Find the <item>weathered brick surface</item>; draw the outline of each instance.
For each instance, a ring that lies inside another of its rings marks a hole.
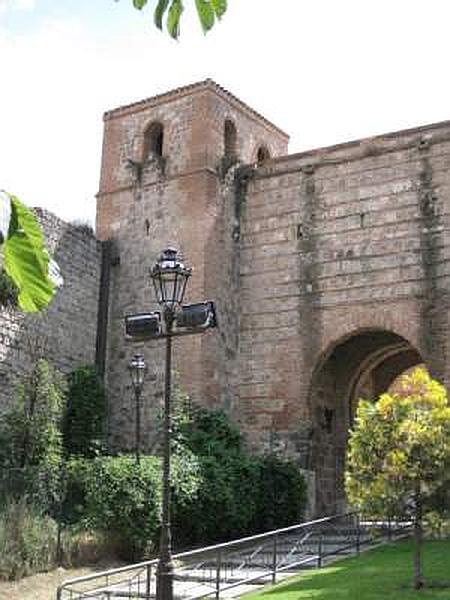
[[[372,386],[380,393],[408,363],[424,361],[431,371],[448,383],[450,376],[447,354],[448,309],[450,280],[448,226],[449,212],[449,123],[284,158],[259,169],[249,188],[241,231],[241,299],[240,364],[245,366],[245,376],[241,377],[240,402],[247,415],[247,432],[257,447],[267,438],[263,429],[282,422],[286,443],[295,453],[296,431],[302,428],[308,432],[312,464],[322,489],[322,510],[340,501],[340,483],[351,402],[372,368]],[[332,411],[330,431],[325,433],[321,422],[325,409]],[[386,333],[371,348],[370,339],[375,339],[377,330],[397,334],[395,344]],[[342,344],[354,335],[351,354]]]
[[[107,381],[111,396],[111,440],[115,446],[132,446],[134,417],[132,392],[126,371],[131,354],[140,346],[124,347],[123,315],[156,308],[148,272],[163,248],[170,244],[177,246],[194,270],[187,292],[186,302],[216,299],[220,318],[220,331],[176,340],[174,362],[185,388],[204,401],[232,408],[237,377],[238,320],[238,248],[232,236],[235,225],[235,204],[228,192],[233,183],[232,170],[226,177],[224,166],[224,123],[229,119],[237,126],[236,157],[239,163],[254,162],[259,148],[263,143],[274,156],[287,152],[287,136],[248,107],[210,81],[202,83],[107,113],[105,117],[105,132],[101,183],[97,211],[97,231],[101,239],[114,239],[120,252],[120,264],[113,269],[108,356]],[[144,353],[150,366],[150,381],[144,390],[147,418],[145,438],[151,443],[156,415],[160,407],[163,385],[163,343],[145,343]],[[145,159],[143,152],[144,135],[149,123],[160,122],[164,128],[163,161]],[[139,164],[140,176],[129,164],[129,159]]]
[[[376,395],[387,389],[396,376],[420,361],[446,383],[450,383],[449,345],[450,241],[450,122],[287,156],[287,135],[223,89],[209,80],[106,113],[101,181],[97,207],[97,234],[101,240],[112,240],[119,259],[112,264],[106,378],[110,399],[110,435],[113,446],[131,448],[134,442],[134,404],[126,367],[134,351],[142,349],[150,368],[144,392],[144,437],[151,446],[163,388],[163,344],[155,342],[137,345],[124,342],[123,315],[156,308],[148,271],[166,244],[176,245],[194,269],[186,301],[217,300],[220,330],[175,341],[174,361],[183,387],[204,403],[224,405],[245,432],[250,446],[258,450],[275,448],[294,456],[315,481],[317,512],[329,512],[343,506],[342,477],[347,436],[358,397]],[[83,337],[86,341],[84,353],[93,352],[94,337],[87,320],[73,309],[75,345],[66,346],[65,330],[54,330],[52,344],[76,362],[74,353]],[[155,121],[164,127],[162,157],[144,157],[145,131]],[[224,159],[224,121],[232,120],[237,132],[235,149],[238,160]],[[79,305],[85,292],[97,286],[96,265],[89,280],[63,302]],[[258,166],[255,162],[259,147],[266,146],[273,158]],[[7,324],[10,339],[22,326],[18,319]],[[65,323],[67,307],[62,307],[57,322]],[[92,239],[92,264],[98,265]],[[5,340],[3,350],[14,344]],[[80,241],[79,249],[89,246]]]
[[[15,386],[20,378],[29,371],[36,358],[44,357],[50,360],[55,367],[67,373],[80,364],[94,364],[95,356],[99,281],[100,273],[100,243],[88,229],[67,224],[49,212],[36,208],[37,215],[43,229],[49,250],[60,266],[64,279],[64,286],[59,289],[47,310],[42,313],[24,315],[18,311],[7,309],[0,310],[0,413],[8,408],[13,400]]]
[[[446,382],[450,379],[447,354],[449,271],[448,219],[449,210],[450,123],[444,123],[290,156],[286,156],[286,138],[277,129],[209,80],[106,114],[103,167],[97,219],[99,236],[117,240],[122,257],[114,281],[108,379],[115,396],[112,429],[120,445],[132,430],[131,393],[123,378],[132,348],[123,349],[122,315],[151,306],[152,298],[146,271],[166,242],[177,243],[195,270],[188,300],[212,297],[218,301],[220,332],[177,342],[176,359],[183,385],[207,403],[219,403],[229,409],[245,432],[251,446],[260,450],[274,445],[297,457],[304,468],[316,474],[317,511],[329,511],[342,503],[342,475],[347,432],[358,395],[380,393],[401,371],[421,361]],[[152,120],[164,124],[164,172],[152,163],[144,163],[140,179],[126,160],[141,161],[144,130]],[[149,344],[145,349],[153,375],[149,415],[155,414],[162,389],[162,348]],[[253,168],[224,167],[224,120],[231,119],[238,130],[237,151],[241,162]],[[254,165],[258,146],[265,145],[273,158],[262,165]]]

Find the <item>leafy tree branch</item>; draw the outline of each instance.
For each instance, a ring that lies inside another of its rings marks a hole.
[[[153,14],[154,24],[161,30],[163,30],[164,18],[167,31],[172,38],[178,39],[180,32],[180,23],[184,8],[184,0],[157,0]],[[196,9],[200,23],[205,34],[213,27],[216,21],[220,20],[227,10],[227,0],[195,0]],[[141,10],[148,4],[148,0],[132,0],[133,5],[136,9]]]

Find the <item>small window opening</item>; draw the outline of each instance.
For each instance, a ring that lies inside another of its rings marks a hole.
[[[236,128],[234,124],[231,120],[226,120],[224,127],[224,155],[227,157],[233,157],[233,158],[237,156],[237,133]]]
[[[260,146],[257,152],[257,165],[261,165],[265,162],[270,158],[270,155],[269,151],[266,146]]]
[[[162,157],[163,153],[164,131],[162,123],[155,122],[150,125],[147,129],[144,135],[144,160],[153,157]]]

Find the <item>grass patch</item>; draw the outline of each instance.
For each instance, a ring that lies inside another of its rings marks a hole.
[[[261,598],[261,600],[411,600],[427,599],[450,600],[450,541],[431,541],[426,543],[424,555],[424,571],[427,583],[434,586],[418,591],[412,590],[412,541],[404,541],[381,547],[357,557],[348,558],[320,570],[311,571],[274,586],[264,588],[258,593],[247,595],[246,600]]]

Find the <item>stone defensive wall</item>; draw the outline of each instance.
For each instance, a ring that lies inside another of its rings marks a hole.
[[[29,372],[34,362],[39,358],[46,358],[57,368],[67,373],[81,364],[91,364],[95,362],[96,349],[98,304],[102,248],[89,226],[68,224],[49,212],[41,209],[35,209],[39,221],[43,229],[50,253],[58,263],[64,278],[64,284],[58,291],[46,311],[36,314],[25,314],[10,308],[0,308],[0,413],[7,409],[13,400],[15,388],[22,377]]]
[[[272,159],[256,169],[248,184],[241,220],[240,261],[239,419],[255,446],[267,445],[270,432],[275,431],[292,453],[301,456],[305,467],[315,470],[324,506],[335,505],[339,492],[347,439],[356,400],[366,393],[371,398],[386,390],[396,376],[414,364],[425,363],[433,375],[450,384],[449,346],[450,254],[450,123],[446,122],[305,153]]]

